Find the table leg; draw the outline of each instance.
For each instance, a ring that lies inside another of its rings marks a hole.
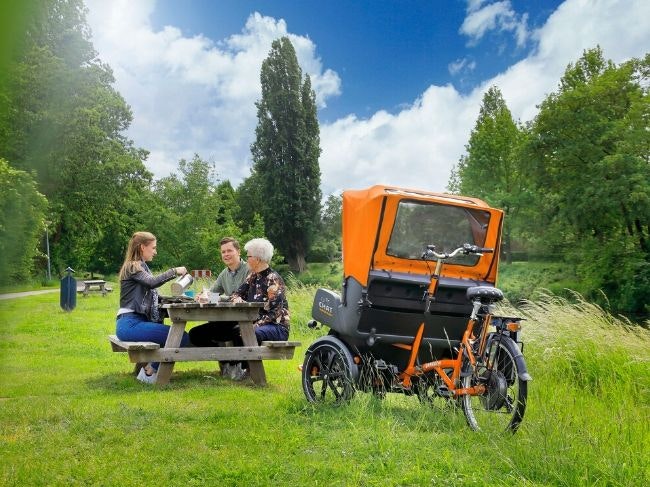
[[[186,324],[186,321],[177,321],[172,323],[165,345],[165,348],[176,348],[180,347]],[[168,384],[176,362],[164,362],[159,365],[156,383],[157,384],[163,385]]]
[[[263,363],[261,360],[249,360],[249,370],[251,378],[255,384],[262,386],[266,386],[266,378]],[[258,347],[258,345],[254,330],[253,322],[239,322],[240,332],[244,346]]]

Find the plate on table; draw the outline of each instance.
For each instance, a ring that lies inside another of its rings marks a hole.
[[[160,295],[159,298],[159,304],[168,304],[187,303],[191,303],[195,302],[194,298],[183,295],[173,296],[164,296]]]

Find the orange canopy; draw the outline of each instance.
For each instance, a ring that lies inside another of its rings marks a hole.
[[[407,273],[430,274],[430,268],[421,259],[396,257],[387,253],[387,248],[393,229],[400,201],[420,202],[478,210],[484,215],[483,220],[487,222],[487,230],[481,225],[480,232],[485,241],[475,243],[480,246],[494,249],[494,253],[485,253],[474,266],[448,264],[443,267],[442,276],[475,279],[495,283],[497,274],[503,211],[491,208],[485,202],[474,198],[415,190],[377,185],[367,189],[343,191],[342,200],[342,243],[344,270],[344,278],[352,276],[363,285],[367,285],[369,271],[373,269]]]

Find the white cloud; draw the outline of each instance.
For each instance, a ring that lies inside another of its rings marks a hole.
[[[512,9],[511,1],[507,0],[484,5],[484,2],[472,0],[468,2],[467,11],[468,15],[465,19],[460,29],[460,33],[468,36],[472,45],[477,44],[488,31],[495,30],[502,32],[513,32],[518,47],[524,46],[528,37],[527,14],[519,15]]]
[[[202,35],[188,37],[172,25],[155,32],[149,19],[156,5],[153,0],[116,0],[109,2],[98,0],[87,0],[89,11],[88,21],[93,32],[93,42],[101,58],[113,68],[116,79],[116,87],[132,107],[134,119],[128,134],[137,144],[151,151],[148,166],[158,178],[175,170],[179,159],[192,157],[194,153],[216,163],[220,176],[238,182],[250,172],[250,145],[256,122],[255,102],[260,96],[259,74],[262,62],[268,55],[273,40],[285,35],[291,39],[304,72],[309,73],[319,106],[325,106],[327,98],[340,94],[340,78],[330,69],[323,70],[322,63],[316,55],[316,47],[310,39],[289,33],[285,22],[254,13],[250,16],[241,32],[217,43]]]
[[[536,106],[550,93],[556,90],[560,79],[569,63],[575,62],[585,50],[600,45],[606,58],[619,63],[631,58],[644,56],[650,44],[650,23],[637,20],[650,17],[650,3],[645,0],[568,0],[553,13],[544,26],[533,34],[539,45],[530,56],[480,86],[467,95],[461,95],[452,87],[429,87],[416,103],[394,116],[379,112],[366,121],[349,117],[322,128],[322,147],[321,168],[323,175],[323,193],[326,194],[350,187],[360,188],[381,183],[441,191],[445,189],[453,166],[465,152],[465,145],[476,120],[484,92],[493,84],[499,87],[514,117],[524,121],[533,119],[537,112]],[[475,2],[480,9],[481,2]]]
[[[148,19],[154,7],[154,0],[133,2],[91,0],[89,21],[95,33],[94,43],[102,58],[115,69],[118,89],[133,107],[135,119],[129,134],[138,145],[151,150],[149,166],[157,176],[165,175],[175,168],[180,157],[190,158],[194,152],[217,163],[219,174],[236,184],[247,175],[256,118],[254,103],[259,97],[259,71],[262,61],[268,54],[272,40],[282,35],[290,36],[304,70],[310,73],[321,107],[331,97],[339,93],[341,82],[337,74],[323,67],[310,38],[291,35],[285,22],[256,14],[251,16],[241,32],[224,40],[211,40],[201,36],[187,37],[171,26],[154,33]],[[417,99],[394,115],[381,110],[365,120],[353,115],[321,126],[321,166],[324,195],[346,188],[360,188],[380,183],[440,191],[445,189],[453,165],[460,159],[477,116],[483,94],[490,85],[498,85],[514,116],[524,121],[532,119],[537,112],[536,105],[555,89],[567,65],[577,60],[584,50],[600,44],[606,57],[618,63],[630,58],[643,56],[650,45],[650,23],[639,20],[650,17],[650,3],[645,0],[567,0],[550,17],[543,27],[527,35],[537,43],[529,56],[464,96],[452,86],[431,86]],[[466,29],[478,38],[485,33],[490,19],[503,29],[507,18],[523,27],[525,16],[512,12],[509,2],[500,2],[501,14],[485,15],[483,23],[475,16]],[[468,18],[489,7],[483,1],[472,1]],[[457,67],[470,68],[460,60]]]
[[[476,61],[471,61],[466,58],[462,59],[458,59],[452,63],[448,64],[448,69],[449,73],[453,76],[463,72],[469,72],[473,71],[476,67]]]
[[[467,137],[460,136],[468,133],[478,113],[478,106],[466,103],[452,86],[438,87],[432,86],[411,106],[395,116],[381,110],[365,121],[349,116],[332,124],[320,127],[323,152],[321,160],[325,195],[351,186],[359,188],[375,184],[402,185],[407,187],[442,190],[446,186],[452,161],[448,154],[461,154]]]

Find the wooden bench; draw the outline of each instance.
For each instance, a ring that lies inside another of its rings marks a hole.
[[[160,348],[159,344],[152,342],[127,342],[119,340],[116,335],[109,335],[109,340],[113,352],[124,352],[128,353],[132,350],[156,350]],[[134,372],[136,376],[139,372],[140,368],[144,366],[148,362],[136,362]]]
[[[134,372],[136,376],[141,367],[150,362],[168,363],[186,361],[214,361],[255,360],[259,361],[266,360],[285,360],[293,358],[296,347],[300,346],[302,342],[292,341],[265,341],[259,346],[242,346],[165,348],[156,343],[150,342],[128,342],[119,340],[116,335],[109,335],[109,340],[113,352],[120,352],[127,353],[131,362],[136,364]]]

